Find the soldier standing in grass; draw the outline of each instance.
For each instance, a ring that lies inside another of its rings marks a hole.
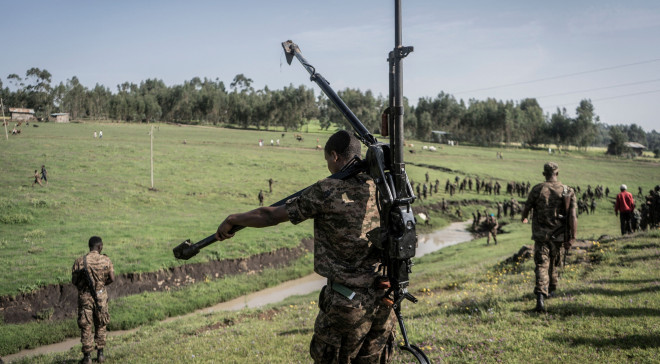
[[[485,223],[488,233],[487,241],[487,245],[489,245],[491,236],[492,235],[494,242],[495,245],[497,245],[497,238],[496,240],[497,234],[498,222],[494,215],[492,213],[486,218]]]
[[[264,197],[263,190],[260,190],[259,195],[258,193],[259,206],[263,206],[264,204]]]
[[[558,181],[558,164],[550,162],[545,164],[543,174],[546,181],[533,187],[528,196],[521,218],[522,223],[528,223],[527,217],[532,209],[532,238],[535,242],[534,247],[534,255],[536,282],[534,293],[537,299],[536,312],[545,311],[544,299],[552,296],[557,287],[558,281],[558,269],[561,263],[562,247],[567,251],[575,240],[577,229],[577,203],[574,190]]]
[[[314,219],[314,270],[328,280],[319,297],[319,312],[315,322],[314,333],[310,346],[310,353],[315,363],[386,363],[390,361],[394,345],[394,328],[396,320],[393,310],[381,300],[386,291],[377,285],[379,276],[375,270],[381,263],[381,255],[368,240],[366,234],[380,226],[375,184],[369,175],[362,173],[345,180],[322,179],[302,192],[301,196],[287,200],[286,205],[263,207],[243,213],[229,215],[217,229],[216,238],[221,241],[232,237],[231,229],[237,225],[251,227],[267,227],[288,221],[297,224],[308,219]],[[360,156],[361,143],[348,131],[339,131],[329,138],[323,151],[329,171],[333,174],[340,171],[356,156]]]
[[[84,355],[81,363],[88,364],[92,363],[91,356],[95,341],[98,352],[97,360],[101,363],[105,360],[103,350],[105,346],[106,326],[110,320],[108,309],[108,295],[105,287],[115,281],[113,264],[109,258],[101,253],[103,246],[102,238],[94,236],[89,239],[89,253],[76,259],[72,268],[72,283],[78,288],[78,325],[81,330],[82,351]],[[96,332],[92,336],[92,325]]]
[[[42,181],[46,182],[46,185],[48,185],[47,172],[47,171],[44,164],[43,166],[42,164],[41,169],[41,177]]]

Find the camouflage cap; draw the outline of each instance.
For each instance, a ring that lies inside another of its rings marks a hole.
[[[553,162],[546,162],[544,166],[544,174],[551,174],[558,171],[558,164]]]

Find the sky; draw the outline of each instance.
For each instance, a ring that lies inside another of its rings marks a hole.
[[[298,44],[304,56],[338,91],[349,87],[388,96],[387,54],[394,48],[394,1],[375,0],[289,1],[244,0],[240,1],[175,1],[171,0],[129,1],[6,0],[1,2],[0,32],[3,36],[4,51],[0,57],[0,78],[7,87],[7,75],[14,73],[22,77],[32,67],[49,70],[53,86],[75,77],[89,89],[100,83],[115,93],[119,84],[129,82],[138,84],[147,79],[159,79],[169,86],[181,84],[195,77],[222,80],[228,88],[235,75],[242,74],[252,79],[255,89],[303,85],[321,92],[298,62],[287,65],[280,43],[289,39]],[[568,116],[574,116],[579,100],[590,99],[601,122],[611,125],[636,123],[647,131],[660,129],[660,0],[584,0],[576,1],[484,0],[478,1],[402,0],[403,46],[414,46],[414,52],[403,60],[404,94],[414,105],[420,97],[435,98],[441,91],[464,101],[493,99],[518,102],[525,98],[537,98],[545,113],[552,114],[559,108],[566,108]]]

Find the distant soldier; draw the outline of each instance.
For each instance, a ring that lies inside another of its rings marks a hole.
[[[576,212],[577,204],[574,190],[558,181],[558,165],[552,162],[544,164],[544,172],[545,182],[535,185],[528,196],[521,218],[522,223],[528,223],[527,217],[533,209],[532,224],[532,238],[535,242],[534,247],[534,256],[536,280],[534,292],[537,299],[536,312],[545,311],[544,299],[552,296],[557,287],[558,281],[558,269],[561,263],[562,247],[567,251],[575,240],[577,229],[577,216]]]
[[[90,251],[87,255],[77,258],[72,268],[72,282],[78,289],[78,325],[81,331],[82,351],[84,355],[81,364],[92,364],[91,354],[96,341],[97,359],[100,364],[105,360],[103,353],[106,336],[106,326],[110,320],[108,309],[108,294],[105,286],[111,284],[115,280],[113,264],[108,256],[100,254],[103,248],[102,238],[94,236],[89,239],[88,244]],[[92,326],[94,326],[95,332],[92,336]]]
[[[593,198],[592,200],[591,198],[590,209],[591,214],[594,214],[595,212],[596,206],[596,202]]]
[[[33,188],[35,184],[39,184],[40,186],[44,186],[43,185],[41,181],[41,177],[38,171],[38,170],[35,169],[33,177],[34,177],[34,180],[32,186]]]
[[[610,191],[609,187],[606,187],[605,191],[605,195],[607,199],[609,196]]]
[[[416,192],[418,197],[421,198],[422,198],[420,186],[419,182],[416,186]]]
[[[497,205],[497,219],[501,219],[503,210],[503,206],[501,202],[497,202],[496,207]]]
[[[264,204],[264,197],[263,192],[261,189],[258,195],[259,205],[259,206],[263,206]]]
[[[42,164],[41,169],[41,177],[42,181],[46,182],[46,185],[48,185],[47,172],[47,171],[44,164],[43,166]]]
[[[426,200],[427,198],[428,188],[426,184],[427,183],[423,184],[422,193],[424,199]]]
[[[427,171],[425,174],[426,183],[429,183],[430,179],[429,174]]]
[[[643,198],[644,197],[643,192],[643,190],[641,186],[638,186],[638,196],[639,198]]]
[[[434,188],[434,193],[438,194],[438,190],[440,182],[437,178],[435,181]]]
[[[272,193],[272,186],[274,182],[275,181],[271,178],[270,177],[268,181],[269,185],[269,192]]]
[[[487,243],[487,245],[489,245],[491,236],[492,235],[494,242],[495,246],[497,243],[496,237],[497,235],[498,222],[494,215],[492,213],[486,218],[485,222],[485,226],[488,232]]]

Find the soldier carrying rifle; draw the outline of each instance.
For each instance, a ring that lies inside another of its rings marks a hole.
[[[554,296],[554,292],[557,287],[559,275],[558,269],[562,261],[562,257],[574,242],[577,230],[577,204],[574,190],[558,181],[558,164],[550,162],[545,164],[543,174],[546,180],[545,182],[535,185],[530,192],[522,213],[521,222],[528,223],[527,217],[533,209],[532,224],[532,238],[534,242],[534,255],[536,282],[534,293],[537,299],[536,312],[545,311],[544,299]]]

